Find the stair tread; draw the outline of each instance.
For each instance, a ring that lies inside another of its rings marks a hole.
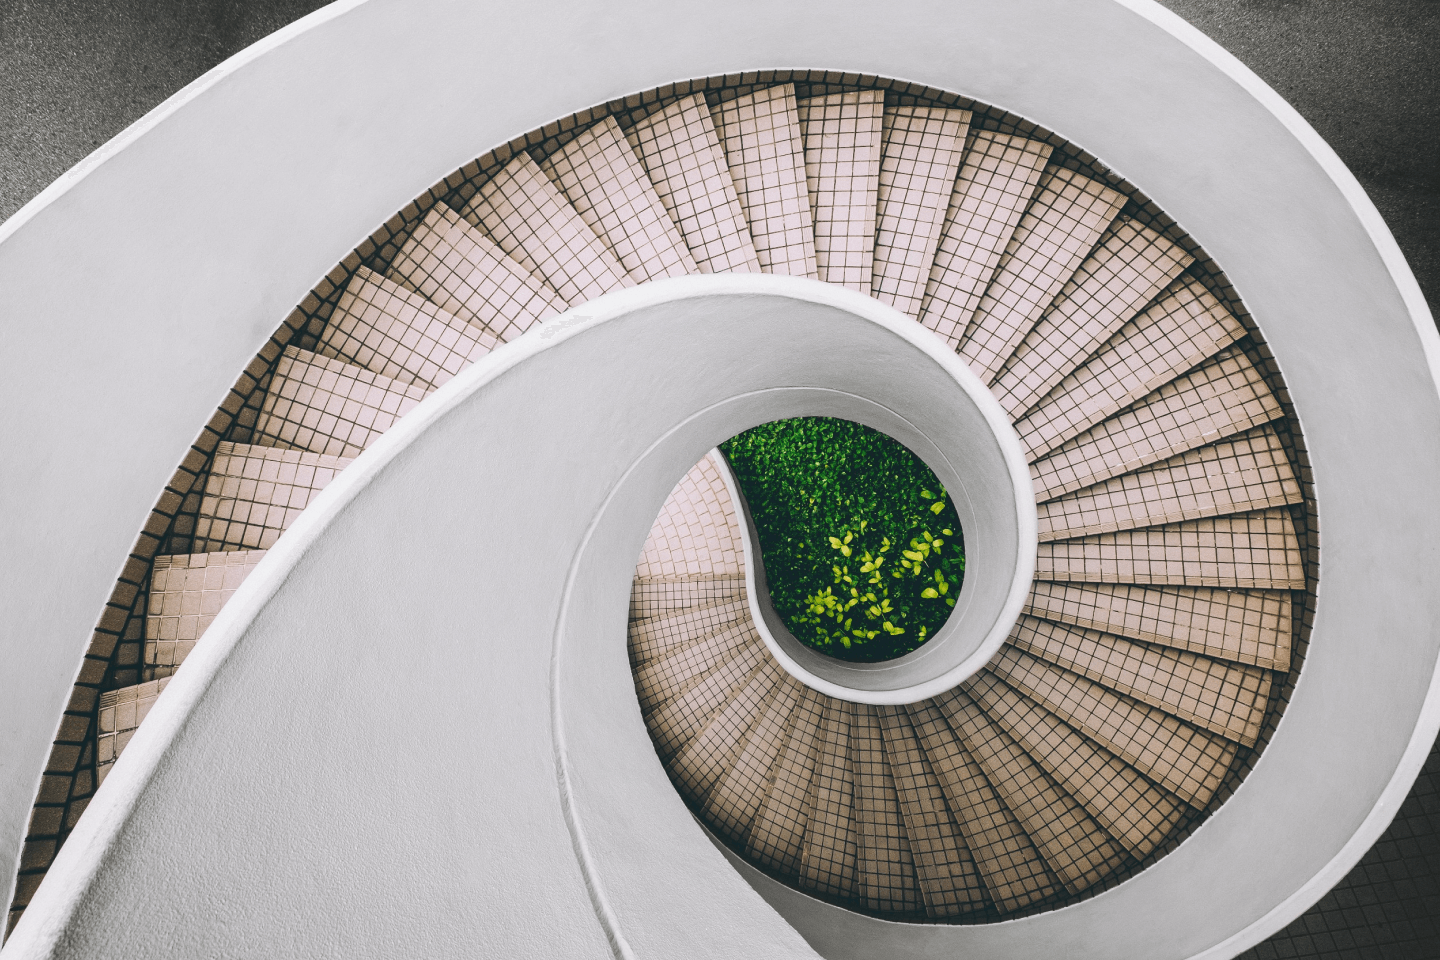
[[[1014,426],[1032,461],[1169,383],[1244,336],[1244,326],[1197,281],[1183,275],[1147,310],[1121,327],[1097,353],[1065,378]]]
[[[555,183],[591,230],[604,242],[635,283],[699,272],[698,267],[651,183],[648,175],[613,117],[605,116],[540,164],[543,171]]]
[[[313,498],[350,462],[348,458],[256,445],[223,442],[219,444],[209,466],[195,527],[194,550],[201,553],[246,549],[268,549]]]
[[[1200,447],[1152,465],[1038,505],[1039,539],[1044,542],[1301,503],[1304,496],[1283,444],[1273,425],[1264,425],[1217,443]]]
[[[188,655],[220,610],[264,556],[265,550],[236,550],[228,552],[157,556],[153,562],[145,611],[144,645],[141,674],[142,682],[171,675]]]
[[[992,280],[967,327],[958,352],[985,383],[991,383],[1024,337],[1079,267],[1124,204],[1123,195],[1109,187],[1062,167],[1051,167],[1042,177],[1038,188],[1009,243]]]
[[[797,101],[804,146],[807,183],[814,227],[818,279],[839,284],[867,295],[871,292],[884,103],[881,90],[822,95]]]
[[[677,753],[670,768],[674,778],[693,801],[702,802],[718,780],[733,763],[747,737],[774,698],[784,672],[777,662],[768,658],[720,711],[707,722],[703,730]]]
[[[636,575],[642,577],[684,574],[707,575],[743,575],[743,546],[737,513],[726,486],[713,460],[708,456],[703,458],[680,480],[667,498],[651,529],[636,568]]]
[[[706,635],[722,627],[749,616],[748,605],[745,601],[734,599],[723,602],[686,610],[678,614],[631,622],[628,634],[631,663],[637,665],[665,655],[701,636]]]
[[[682,695],[689,689],[756,640],[752,624],[741,622],[727,625],[698,641],[638,667],[634,672],[637,694],[643,711],[650,712],[666,701]]]
[[[746,854],[763,867],[791,879],[798,875],[804,834],[806,829],[824,697],[807,687],[799,697],[784,744],[774,769],[773,780],[749,830],[746,841]]]
[[[1266,384],[1262,372],[1243,350],[1228,348],[1205,363],[1070,440],[1030,466],[1038,502],[1047,501],[1283,417],[1283,409]]]
[[[818,277],[813,226],[804,159],[804,149],[793,83],[763,89],[717,104],[711,112],[762,272],[814,278]]]
[[[773,769],[786,742],[793,714],[804,687],[787,674],[779,683],[773,700],[768,704],[761,718],[752,728],[734,764],[720,779],[706,798],[704,810],[708,820],[716,830],[737,844],[742,844],[768,789]]]
[[[1288,510],[1273,509],[1041,543],[1039,544],[1035,578],[1048,580],[1304,590],[1305,574],[1300,548]]]
[[[1194,257],[1172,240],[1138,221],[1123,219],[1112,225],[1051,305],[1021,341],[996,378],[992,391],[1012,418],[1018,418],[1105,343],[1124,324],[1134,317],[1194,261]]]
[[[315,350],[320,355],[353,364],[400,383],[415,384],[429,388],[438,387],[496,347],[498,338],[439,308],[428,300],[361,265],[347,285],[321,335]]]
[[[96,716],[96,776],[97,786],[105,780],[110,768],[129,743],[135,732],[153,707],[160,694],[170,682],[170,676],[100,693]]]
[[[746,632],[748,642],[740,646],[734,655],[692,685],[682,693],[658,705],[645,716],[647,727],[662,759],[669,759],[704,729],[706,725],[744,685],[769,657],[760,637],[751,629]]]
[[[971,112],[963,109],[919,106],[893,106],[884,110],[871,295],[914,319],[919,316],[941,232],[962,159]]]
[[[733,575],[725,577],[694,576],[690,577],[636,577],[632,584],[629,619],[634,622],[675,615],[677,611],[689,610],[744,598],[746,594],[744,576]]]
[[[916,913],[921,907],[913,854],[903,826],[898,794],[885,752],[883,732],[876,707],[856,703],[851,730],[852,761],[855,772],[855,814],[857,830],[857,869],[861,903],[869,910]]]
[[[1157,587],[1036,581],[1024,609],[1029,615],[1244,663],[1283,672],[1289,670],[1293,603],[1289,592],[1182,587]]]
[[[490,236],[504,252],[531,274],[544,280],[567,306],[574,306],[629,284],[625,269],[528,153],[520,152],[479,189],[461,211],[463,217]]]
[[[926,915],[937,919],[957,916],[986,907],[985,889],[971,852],[951,813],[940,785],[903,707],[883,706],[878,711],[884,736],[887,757],[898,794],[905,832],[914,858],[917,880]]]
[[[850,729],[853,719],[853,708],[849,702],[827,697],[824,706],[810,807],[801,860],[799,883],[802,888],[817,895],[853,900],[857,895],[857,840],[854,805],[854,775],[851,760]]]
[[[566,305],[548,286],[514,261],[492,240],[469,225],[449,207],[439,203],[425,215],[395,257],[387,273],[391,279],[419,293],[449,313],[489,332],[501,343],[513,340],[535,323],[565,311]]]
[[[988,131],[973,132],[947,209],[941,234],[927,282],[919,321],[946,341],[953,348],[957,348],[1033,195],[1053,148],[1040,141]]]

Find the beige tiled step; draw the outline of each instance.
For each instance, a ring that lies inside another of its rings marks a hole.
[[[1196,449],[1151,466],[1038,505],[1040,541],[1070,538],[1301,503],[1302,493],[1285,450],[1273,426],[1266,425],[1218,443]]]
[[[967,110],[918,106],[894,106],[884,110],[873,270],[871,295],[915,319],[919,315],[948,206],[956,184],[971,113]]]
[[[743,845],[754,818],[769,789],[774,769],[782,749],[788,741],[791,719],[804,687],[786,674],[777,685],[773,698],[766,705],[761,717],[750,730],[733,766],[720,778],[705,799],[704,810],[707,820],[719,833],[735,843]]]
[[[832,698],[825,698],[806,833],[804,838],[798,884],[803,889],[821,896],[851,900],[857,896],[857,835],[854,817],[854,775],[851,757],[850,730],[853,720],[853,706],[848,702]]]
[[[635,282],[700,272],[694,260],[639,161],[613,117],[606,117],[586,130],[540,164],[543,171],[556,184],[587,225],[601,239]]]
[[[1053,148],[1039,141],[987,131],[973,133],[949,203],[935,257],[930,269],[919,320],[954,348],[958,347],[968,325],[1034,192]]]
[[[1215,792],[1235,756],[1237,743],[1190,725],[1162,711],[1116,693],[1095,682],[1052,665],[1015,648],[1006,645],[977,677],[993,676],[1012,687],[1197,809],[1203,809]]]
[[[1186,812],[1184,804],[1158,788],[1140,773],[1054,716],[990,676],[983,674],[966,684],[965,691],[1046,773],[1058,787],[1080,802],[1102,827],[1138,860],[1150,854],[1169,834]]]
[[[748,632],[750,642],[744,645],[729,659],[683,693],[668,700],[646,715],[647,726],[661,758],[667,761],[703,730],[707,722],[725,706],[770,657],[760,637],[751,628]]]
[[[1300,590],[1306,586],[1303,562],[1289,511],[1282,508],[1039,544],[1035,578],[1046,580]]]
[[[996,794],[981,770],[967,753],[932,699],[908,707],[912,723],[976,864],[990,899],[1002,913],[1012,912],[1058,893],[1059,885],[1018,821]]]
[[[990,384],[1021,341],[1074,274],[1124,204],[1124,196],[1105,185],[1064,168],[1052,168],[1043,175],[1037,191],[1008,244],[993,279],[969,323],[958,351],[982,380]]]
[[[361,266],[353,276],[320,337],[315,353],[352,364],[404,384],[415,384],[429,388],[438,387],[495,347],[499,341],[490,333],[444,311],[425,298]]]
[[[1075,436],[1160,388],[1243,337],[1245,328],[1196,280],[1181,276],[1154,305],[1122,326],[1100,350],[1078,369],[1066,376],[1037,407],[1015,425],[1032,461],[1043,456]]]
[[[1112,873],[1125,862],[1125,853],[1075,799],[1058,789],[1032,759],[965,694],[956,689],[935,699],[938,705],[1003,802],[1012,811],[1055,875],[1071,893],[1078,893]]]
[[[130,741],[139,725],[147,716],[160,694],[170,682],[169,676],[136,685],[102,692],[99,698],[97,719],[96,766],[97,785],[103,782],[113,764]]]
[[[566,304],[545,284],[507,256],[493,241],[469,225],[449,207],[439,203],[429,211],[400,250],[386,273],[390,279],[424,296],[449,313],[482,328],[502,342],[513,340],[535,323],[564,311]]]
[[[855,772],[855,815],[857,830],[857,871],[860,901],[866,909],[889,912],[919,912],[921,904],[913,854],[903,824],[898,795],[885,751],[883,732],[876,707],[856,703],[851,730],[852,765]]]
[[[543,279],[567,305],[574,306],[629,284],[625,269],[529,155],[522,152],[479,189],[461,211],[466,220],[489,235],[508,256],[532,275]]]
[[[681,99],[635,123],[626,137],[644,166],[656,192],[702,273],[760,272],[760,264],[704,94],[696,93]]]
[[[669,767],[672,777],[685,795],[694,802],[702,803],[719,778],[733,765],[748,735],[775,697],[784,672],[776,661],[767,658],[719,712],[709,719],[702,730],[680,750]]]
[[[636,569],[637,577],[691,575],[722,576],[743,575],[743,549],[737,513],[714,462],[707,456],[699,461],[679,482],[668,497],[649,534]]]
[[[809,801],[815,766],[824,697],[807,687],[798,699],[784,746],[779,755],[772,782],[748,832],[746,850],[748,857],[771,871],[789,879],[795,879],[799,873],[803,841],[808,819]]]
[[[1229,349],[1062,445],[1030,466],[1038,502],[1049,500],[1281,418],[1283,411],[1255,364],[1243,350]]]
[[[227,601],[265,554],[265,550],[238,550],[204,554],[160,556],[154,560],[146,609],[145,638],[141,680],[147,681],[170,676],[183,661]]]
[[[984,908],[986,904],[984,889],[972,855],[947,805],[943,791],[919,741],[904,707],[884,706],[877,709],[883,732],[887,758],[896,787],[906,835],[914,859],[918,885],[926,916],[936,919],[953,917]]]
[[[1287,592],[1271,591],[1072,583],[1037,581],[1033,586],[1024,611],[1030,615],[1283,672],[1289,669],[1293,628],[1291,595]]]
[[[1223,736],[1253,747],[1259,732],[1271,686],[1271,675],[1260,668],[1212,659],[1172,648],[1156,647],[1077,627],[1022,615],[1006,642],[1035,656]]]
[[[290,346],[279,359],[256,423],[255,442],[260,445],[273,445],[339,457],[355,457],[426,396],[428,386],[401,383],[358,366]]]
[[[1136,221],[1123,218],[1109,228],[1097,246],[1006,362],[991,389],[1013,419],[1027,411],[1165,289],[1195,259],[1175,242]]]
[[[196,525],[194,548],[198,552],[269,548],[312,499],[349,463],[349,459],[280,448],[222,442],[218,445],[209,468]]]
[[[711,112],[761,268],[766,273],[818,277],[813,226],[804,161],[804,150],[793,84],[784,84],[718,103]]]
[[[666,656],[648,662],[634,671],[637,694],[643,711],[649,712],[668,700],[682,695],[706,676],[757,641],[753,625],[747,620],[727,625],[696,642],[683,646]]]
[[[884,104],[882,91],[864,91],[807,98],[797,102],[804,145],[806,173],[814,226],[818,276],[823,281],[840,284],[867,295],[871,292]]]
[[[632,622],[629,631],[629,648],[632,665],[637,666],[655,658],[666,656],[690,642],[749,616],[748,604],[739,598],[719,603],[687,609],[679,613]]]
[[[670,577],[636,577],[632,585],[629,617],[632,622],[675,615],[679,611],[745,598],[745,579],[740,575],[716,577],[703,575]]]

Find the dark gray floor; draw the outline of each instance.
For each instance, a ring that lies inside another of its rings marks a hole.
[[[1440,306],[1440,3],[1435,0],[1161,0],[1224,46],[1288,99],[1349,165],[1373,199],[1419,279],[1433,310]],[[323,4],[308,0],[0,0],[0,219],[6,218],[73,164],[185,84],[250,43]],[[1348,877],[1308,913],[1248,956],[1263,958],[1367,958],[1371,960],[1429,960],[1440,955],[1440,757],[1438,748],[1390,829]]]

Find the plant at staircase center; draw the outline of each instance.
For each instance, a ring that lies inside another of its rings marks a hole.
[[[750,429],[720,445],[750,506],[773,606],[795,638],[827,655],[854,662],[880,662],[908,654],[931,638],[946,621],[960,591],[965,566],[963,541],[957,515],[941,483],[925,463],[894,439],[861,424],[839,419],[809,417],[770,422]]]

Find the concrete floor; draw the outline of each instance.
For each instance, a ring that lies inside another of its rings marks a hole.
[[[1405,253],[1434,311],[1440,314],[1440,54],[1440,1],[1419,0],[1160,0],[1234,53],[1295,106],[1347,163],[1369,193]],[[191,80],[252,42],[322,5],[310,0],[0,0],[0,221],[8,217],[72,165]],[[1248,957],[1440,957],[1440,751],[1434,753],[1391,829],[1344,882],[1308,913]]]

